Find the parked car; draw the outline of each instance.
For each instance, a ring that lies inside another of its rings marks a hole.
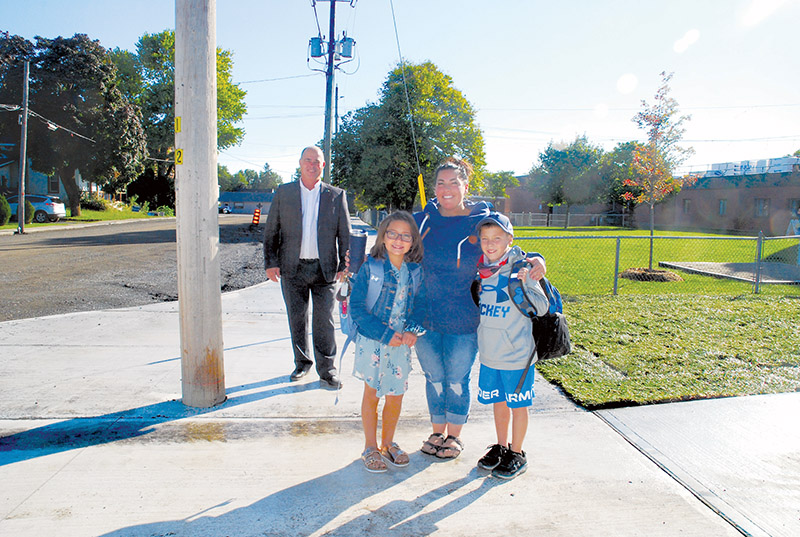
[[[30,194],[26,194],[25,199],[31,203],[34,207],[33,222],[42,223],[49,221],[54,222],[62,218],[66,218],[66,210],[65,205],[58,197],[49,195]],[[17,212],[18,196],[14,195],[7,197],[10,208],[12,217],[16,217]]]

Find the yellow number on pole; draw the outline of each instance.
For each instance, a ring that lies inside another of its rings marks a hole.
[[[175,117],[175,132],[177,133],[181,132],[181,117]]]
[[[175,162],[178,166],[183,164],[183,150],[181,149],[176,149],[175,152]]]

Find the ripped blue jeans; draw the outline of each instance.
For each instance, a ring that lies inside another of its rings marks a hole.
[[[470,385],[470,374],[478,352],[477,334],[446,334],[429,330],[416,341],[417,356],[426,378],[426,396],[432,423],[462,425],[467,421],[471,402]]]

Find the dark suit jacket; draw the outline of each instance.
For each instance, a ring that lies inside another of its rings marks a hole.
[[[280,186],[275,193],[266,221],[264,237],[264,246],[265,268],[279,267],[282,277],[291,277],[297,272],[302,236],[302,207],[299,180]],[[336,273],[345,270],[345,254],[349,247],[350,227],[349,214],[345,190],[321,182],[320,188],[319,211],[317,221],[318,249],[321,268],[326,279],[331,282],[335,279]]]

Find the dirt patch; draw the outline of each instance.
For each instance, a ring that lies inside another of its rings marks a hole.
[[[682,281],[684,280],[677,274],[673,272],[659,269],[637,268],[628,268],[619,275],[621,277],[637,281],[669,282]]]

